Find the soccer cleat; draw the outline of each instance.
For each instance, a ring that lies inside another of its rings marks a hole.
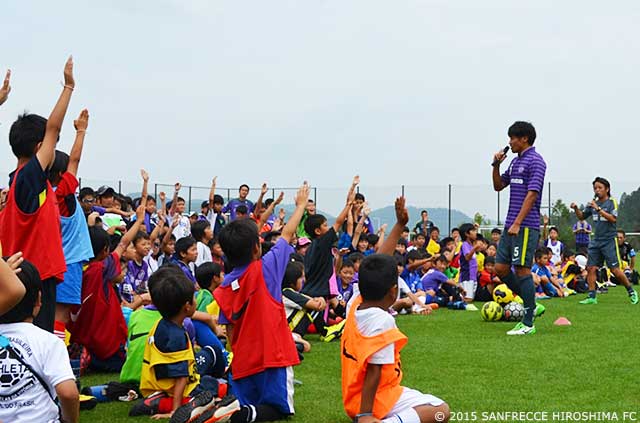
[[[598,288],[597,288],[596,292],[599,294],[607,294],[608,292],[608,288],[604,285]]]
[[[630,300],[632,304],[638,304],[639,300],[638,293],[634,290],[629,296]]]
[[[593,297],[587,297],[587,298],[581,301],[579,301],[579,304],[588,305],[593,305],[598,304],[597,298]]]
[[[513,329],[507,332],[507,335],[531,335],[536,333],[536,329],[535,326],[529,327],[525,325],[521,322],[519,322]]]
[[[231,417],[236,411],[240,410],[240,405],[238,400],[232,395],[228,395],[216,404],[216,407],[207,410],[191,423],[221,423],[230,421]]]
[[[195,396],[188,402],[176,409],[171,418],[169,423],[189,423],[193,422],[201,416],[205,412],[215,408],[215,397],[210,391],[203,391]]]
[[[534,316],[537,317],[535,318],[540,317],[545,313],[546,309],[542,304],[536,303],[535,311],[534,312]]]
[[[146,415],[151,415],[158,414],[160,401],[164,398],[169,396],[163,392],[156,392],[141,400],[132,406],[129,412],[130,417]]]
[[[326,335],[323,337],[320,339],[325,342],[330,342],[336,339],[341,337],[346,321],[347,320],[342,320],[341,322],[326,328]]]
[[[81,410],[91,410],[95,408],[98,402],[96,398],[97,397],[81,394],[79,395],[80,409]]]
[[[466,310],[469,311],[478,311],[478,307],[471,303],[467,303],[469,304],[466,304]]]

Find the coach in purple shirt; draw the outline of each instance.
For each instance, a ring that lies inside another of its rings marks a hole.
[[[525,311],[523,319],[507,335],[531,335],[537,332],[533,322],[536,306],[534,285],[531,273],[535,250],[540,236],[540,207],[546,169],[546,164],[541,155],[537,153],[533,145],[536,138],[536,131],[531,123],[519,121],[513,124],[508,130],[509,142],[512,152],[518,153],[504,173],[500,174],[500,165],[507,156],[501,151],[495,154],[492,177],[495,191],[500,191],[510,186],[509,208],[505,225],[499,244],[495,269],[498,276],[517,294],[523,299]]]

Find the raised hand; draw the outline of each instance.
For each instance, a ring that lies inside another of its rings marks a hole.
[[[575,210],[576,208],[577,210],[577,204],[574,202],[573,201],[570,205],[570,208]]]
[[[549,217],[547,215],[543,215],[543,223],[546,227],[549,223]]]
[[[212,186],[216,186],[217,180],[217,176],[215,176],[212,180]]]
[[[74,120],[74,128],[79,132],[83,131],[83,132],[87,130],[88,126],[89,118],[89,113],[87,109],[83,109],[80,114],[78,118],[79,119]]]
[[[149,178],[149,175],[147,171],[143,169],[141,169],[141,175],[144,181],[147,182],[148,182]]]
[[[20,266],[24,260],[23,255],[22,257],[22,252],[18,252],[6,259],[6,262],[10,268],[15,272],[13,273],[18,273],[21,271]]]
[[[136,214],[137,221],[144,222],[145,212],[145,207],[141,205],[137,207]]]
[[[159,193],[159,198],[163,203],[166,199],[166,193],[162,191],[162,192]]]
[[[279,216],[277,217],[281,220],[285,220],[284,219],[286,215],[286,213],[285,209],[281,208],[279,211]]]
[[[177,181],[174,185],[175,191],[178,192],[179,192],[181,188],[181,184],[178,182]]]
[[[306,207],[308,201],[309,193],[309,186],[307,182],[308,181],[304,181],[303,185],[300,187],[296,195],[295,199],[295,203],[297,207],[301,206]]]
[[[278,196],[274,202],[276,206],[277,205],[279,204],[283,201],[284,197],[284,192],[280,192],[279,196]]]
[[[7,70],[2,87],[0,89],[0,105],[1,105],[6,101],[11,90],[10,81],[11,71]]]
[[[75,87],[75,82],[73,74],[73,60],[72,56],[69,56],[64,68],[64,83],[65,87],[72,89]]]
[[[263,183],[261,187],[261,194],[264,195],[266,194],[268,190],[267,185],[266,183]]]
[[[362,215],[366,217],[368,217],[371,212],[371,208],[369,207],[368,203],[364,203],[362,209]]]
[[[355,175],[352,182],[352,186],[354,187],[360,184],[360,179],[359,175]]]
[[[408,212],[405,205],[406,201],[404,197],[398,197],[395,202],[395,210],[397,223],[405,227],[409,219]]]

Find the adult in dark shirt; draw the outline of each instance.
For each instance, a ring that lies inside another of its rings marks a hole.
[[[429,238],[431,231],[434,227],[434,223],[429,220],[429,215],[427,210],[421,210],[421,221],[417,222],[414,228],[414,232],[417,236],[417,234],[424,234],[426,238]]]

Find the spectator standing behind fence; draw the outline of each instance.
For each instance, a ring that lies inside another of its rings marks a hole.
[[[254,203],[247,199],[250,189],[247,184],[242,184],[239,188],[239,197],[231,200],[222,208],[222,213],[230,213],[230,221],[236,220],[236,209],[240,206],[245,206],[247,210],[246,214],[250,215],[253,211],[254,207]]]
[[[428,219],[429,215],[427,210],[421,210],[421,220],[417,222],[414,228],[414,232],[417,236],[417,234],[424,234],[426,238],[428,238],[434,226],[434,223]]]

